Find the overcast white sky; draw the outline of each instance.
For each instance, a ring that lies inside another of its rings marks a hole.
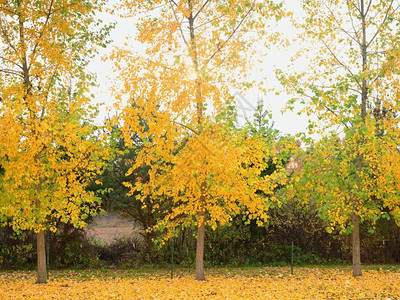
[[[104,22],[116,21],[116,27],[111,33],[110,39],[113,41],[109,47],[101,51],[100,55],[94,59],[89,66],[89,70],[97,74],[99,87],[95,92],[96,102],[105,103],[101,110],[99,121],[103,121],[107,113],[106,106],[111,106],[113,101],[109,91],[114,77],[115,76],[112,70],[112,62],[109,61],[103,62],[100,58],[110,52],[113,46],[122,46],[128,36],[134,36],[136,27],[134,19],[123,19],[103,13],[101,17]],[[281,111],[290,96],[283,94],[277,96],[273,93],[267,96],[263,96],[265,106],[272,111],[275,128],[280,130],[282,133],[295,134],[306,130],[308,117],[304,115],[300,116],[295,112],[287,112],[282,115]],[[278,68],[284,70],[289,63],[291,56],[296,52],[296,46],[293,45],[286,49],[280,49],[272,48],[269,52],[268,56],[262,58],[262,64],[256,68],[262,68],[262,72],[253,71],[257,80],[266,82],[265,87],[280,90],[280,86],[275,77],[274,70]],[[239,115],[251,116],[258,99],[261,94],[255,90],[241,97],[237,97],[238,101],[238,111]],[[285,7],[293,12],[299,18],[303,15],[299,0],[285,0]],[[277,29],[289,38],[294,36],[294,30],[288,21],[279,22]]]

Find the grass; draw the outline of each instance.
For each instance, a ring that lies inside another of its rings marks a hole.
[[[117,278],[127,279],[148,278],[152,279],[163,278],[170,278],[171,274],[170,266],[143,266],[145,267],[123,269],[112,267],[104,267],[96,269],[87,269],[49,270],[49,279],[70,278],[74,278],[78,280],[90,280],[94,278],[98,279]],[[290,266],[248,265],[236,267],[213,267],[205,268],[206,275],[211,277],[220,276],[228,277],[241,276],[245,277],[270,276],[282,275],[283,276],[290,275]],[[327,265],[310,265],[294,266],[294,275],[298,271],[302,273],[311,273],[313,269],[324,270],[334,270],[351,273],[352,269],[350,265],[340,265],[331,264]],[[363,270],[368,271],[377,271],[400,272],[400,265],[363,265]],[[18,271],[3,271],[0,271],[0,277],[7,275],[8,278],[13,277],[18,280],[28,274],[34,276],[36,270]],[[175,278],[194,276],[195,270],[190,267],[183,267],[175,266],[173,274]]]

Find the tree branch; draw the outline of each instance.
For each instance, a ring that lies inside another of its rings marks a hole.
[[[2,59],[8,63],[10,63],[22,69],[22,66],[19,64],[3,56],[0,56],[0,59]]]
[[[226,14],[227,16],[226,12],[225,14],[221,14],[221,15],[217,17],[207,21],[203,23],[198,25],[197,27],[196,25],[194,29],[197,29],[212,22],[225,16]]]
[[[15,53],[18,53],[17,49],[15,47],[11,42],[10,38],[5,30],[4,26],[3,28],[3,23],[1,17],[0,20],[0,28],[2,33],[5,38],[5,41],[6,39],[8,45],[13,49]]]
[[[176,4],[173,0],[170,0],[171,9],[172,9],[174,16],[176,22],[179,28],[179,30],[181,34],[183,40],[185,44],[188,48],[189,49],[190,47],[186,39],[182,29],[182,22],[179,22],[174,8],[173,8],[172,4],[173,4],[177,5]]]
[[[254,7],[254,1],[253,4],[248,11],[243,17],[240,21],[238,25],[234,28],[232,32],[229,36],[223,43],[218,46],[216,51],[208,58],[202,67],[201,70],[203,70],[208,64],[216,55],[230,40],[235,34],[240,27],[244,21],[250,14],[253,11]]]
[[[367,16],[368,13],[372,3],[372,0],[370,0],[370,1],[365,12],[365,16]],[[392,0],[392,2],[391,5],[393,2]]]
[[[5,74],[10,74],[20,76],[23,78],[23,74],[19,72],[13,70],[7,69],[0,69],[0,72],[7,73]]]
[[[357,42],[360,46],[361,43],[361,40],[359,34],[358,36],[358,31],[355,27],[353,18],[351,12],[349,0],[346,0],[347,5],[348,9],[348,15],[349,15],[352,26],[352,27],[357,38]]]
[[[0,8],[1,11],[7,12],[13,15],[17,15],[17,13],[16,12],[11,10],[4,7]]]
[[[193,19],[195,20],[197,17],[206,6],[210,1],[211,0],[206,0],[203,4],[201,8],[199,10],[194,16]]]
[[[361,88],[362,87],[360,83],[356,78],[356,77],[353,73],[350,68],[343,63],[342,62],[335,54],[329,46],[322,40],[321,40],[322,42],[334,58],[337,62],[340,65],[347,70],[347,71],[355,81],[357,85]]]
[[[323,102],[319,102],[324,108],[335,116],[339,119],[340,119],[340,114],[339,114],[329,107],[324,103]],[[340,123],[346,127],[348,129],[350,129],[348,125],[343,121],[341,119]],[[312,99],[312,96],[308,95],[304,93],[301,95],[307,98]]]
[[[349,2],[351,3],[358,12],[359,13],[361,14],[361,10],[359,6],[358,8],[355,3],[354,2],[354,1]]]
[[[324,1],[325,6],[328,10],[335,21],[335,22],[338,26],[339,30],[343,32],[347,35],[353,40],[360,45],[360,42],[354,37],[350,34],[349,33],[348,31],[343,28],[337,19],[334,13],[330,7]],[[350,15],[350,10],[349,13]],[[356,35],[357,37],[357,34]]]
[[[199,135],[199,132],[198,132],[192,128],[186,125],[176,121],[172,121],[173,123],[181,126],[196,134],[197,135]]]
[[[387,20],[389,16],[389,12],[392,7],[394,0],[391,0],[390,4],[385,14],[385,16],[381,24],[377,30],[374,35],[368,43],[367,42],[366,48],[368,48],[375,39],[380,32],[381,32],[382,28]],[[399,7],[396,8],[396,9],[397,10]]]
[[[36,43],[32,51],[32,56],[34,57],[38,46],[40,41],[43,36],[51,16],[53,12],[51,11],[53,6],[54,0],[51,0],[49,7],[49,9],[46,15],[46,20],[43,26]]]

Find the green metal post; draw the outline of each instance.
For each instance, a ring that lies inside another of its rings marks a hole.
[[[174,240],[172,240],[171,255],[171,279],[173,279],[173,275],[174,261]]]
[[[293,275],[293,271],[294,255],[294,244],[292,241],[291,246],[291,275]]]

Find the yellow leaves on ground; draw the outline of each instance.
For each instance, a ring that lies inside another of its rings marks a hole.
[[[152,277],[146,278],[92,278],[88,280],[77,279],[78,276],[67,277],[67,272],[61,272],[64,277],[51,280],[45,285],[35,284],[33,273],[27,273],[17,272],[0,274],[0,299],[7,299],[397,299],[400,295],[400,277],[397,272],[385,271],[366,271],[363,277],[354,278],[348,270],[338,269],[296,268],[293,276],[289,275],[289,268],[259,268],[249,272],[241,270],[234,270],[235,276],[227,270],[214,271],[214,275],[209,277],[206,282],[198,282],[186,275],[172,279],[167,278],[167,273],[161,274],[159,278]]]

